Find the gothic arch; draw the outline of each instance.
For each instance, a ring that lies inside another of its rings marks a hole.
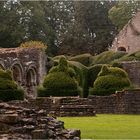
[[[13,79],[19,84],[21,84],[23,79],[23,68],[20,62],[18,61],[14,61],[11,66],[11,68],[13,75]]]
[[[32,65],[29,65],[27,70],[26,73],[26,83],[28,87],[31,86],[36,86],[37,84],[37,72],[36,68],[34,64],[30,64]]]

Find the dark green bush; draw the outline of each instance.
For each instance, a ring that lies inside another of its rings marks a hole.
[[[98,89],[90,88],[89,91],[89,95],[94,95],[103,96],[107,96],[115,93],[116,91],[117,90],[112,88],[108,89]]]
[[[125,87],[129,87],[130,86],[130,82],[128,78],[123,78],[117,77],[113,75],[108,75],[104,76],[100,76],[95,80],[94,84],[94,88],[97,89],[108,89],[112,88],[117,90],[122,89]]]
[[[78,86],[77,82],[72,78],[65,73],[63,72],[58,72],[54,73],[51,73],[45,77],[42,89],[41,86],[38,90],[38,96],[45,96],[43,95],[48,96],[74,96],[79,95]]]
[[[99,72],[100,72],[103,65],[102,64],[98,64],[93,66],[92,66],[88,68],[88,79],[87,77],[88,82],[88,86],[91,87],[93,86],[93,84],[97,77]]]
[[[15,81],[13,80],[12,79],[12,73],[8,70],[9,71],[0,70],[0,100],[4,101],[17,100],[23,100],[24,98],[24,91],[22,89],[18,88],[18,87]]]
[[[79,55],[69,58],[70,61],[75,61],[79,62],[85,66],[89,66],[91,62],[92,56],[91,54],[82,54],[80,55]]]
[[[115,92],[117,90],[121,90],[127,87],[130,87],[131,84],[127,74],[125,71],[119,68],[115,67],[108,67],[104,65],[101,70],[99,74],[98,75],[98,76],[93,85],[93,89],[89,92],[92,94],[98,94],[102,95],[102,94],[104,95],[112,93],[110,92]],[[104,94],[103,92],[104,90]]]
[[[24,98],[24,91],[21,89],[6,89],[4,90],[0,90],[0,100],[5,101],[18,100],[23,100]]]
[[[80,95],[80,89],[79,91],[78,81],[76,81],[75,74],[76,76],[74,69],[68,66],[68,64],[65,58],[63,56],[61,59],[60,57],[59,63],[58,65],[54,67],[50,70],[48,75],[45,78],[42,86],[44,87],[38,87],[38,96],[69,96],[73,96]]]
[[[42,97],[57,96],[76,96],[81,95],[82,91],[82,89],[80,87],[74,90],[70,89],[57,89],[59,90],[54,89],[50,89],[42,87],[38,87],[37,91],[38,89],[38,97]]]
[[[123,69],[116,67],[109,67],[106,65],[104,65],[101,70],[99,74],[98,75],[98,76],[102,76],[111,75],[119,77],[125,77],[123,78],[128,77],[128,75]]]
[[[125,56],[126,53],[124,52],[116,52],[110,51],[106,51],[98,55],[94,56],[93,57],[92,64],[90,65],[101,64],[109,64],[113,61],[117,59],[122,58],[124,56]]]

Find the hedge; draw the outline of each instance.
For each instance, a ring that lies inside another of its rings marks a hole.
[[[112,88],[108,89],[98,89],[90,88],[89,91],[89,95],[94,95],[103,96],[107,96],[112,94],[116,94],[115,93],[117,89],[113,88],[115,89]]]

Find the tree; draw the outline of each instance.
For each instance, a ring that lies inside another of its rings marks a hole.
[[[73,54],[74,52],[75,54],[80,53],[89,52],[93,54],[102,52],[103,51],[107,50],[107,49],[111,43],[114,36],[115,27],[114,26],[111,22],[108,17],[108,11],[112,6],[113,3],[109,2],[110,1],[105,2],[97,1],[87,1],[89,2],[81,1],[78,1],[74,2],[74,21],[71,25],[73,26],[69,26],[68,32],[64,34],[65,38],[64,37],[61,46],[63,48],[63,52],[67,47],[68,52]],[[72,51],[69,50],[72,48]]]
[[[117,30],[121,30],[128,21],[130,20],[140,7],[140,1],[130,0],[132,1],[127,0],[129,1],[121,1],[117,2],[117,4],[110,9],[109,12],[109,17],[116,26],[119,29]]]

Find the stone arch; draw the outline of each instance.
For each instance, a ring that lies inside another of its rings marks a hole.
[[[5,65],[3,60],[1,58],[0,61],[0,68],[4,70],[5,70]]]
[[[124,47],[120,47],[116,50],[121,51],[122,51],[126,52],[126,48]]]
[[[20,62],[16,61],[14,63],[13,61],[11,68],[13,74],[13,78],[20,86],[23,80],[23,68]]]
[[[37,70],[34,64],[30,64],[28,67],[27,71],[26,72],[26,82],[27,92],[29,96],[36,97],[36,87],[38,84],[37,80],[38,82],[37,77]]]

